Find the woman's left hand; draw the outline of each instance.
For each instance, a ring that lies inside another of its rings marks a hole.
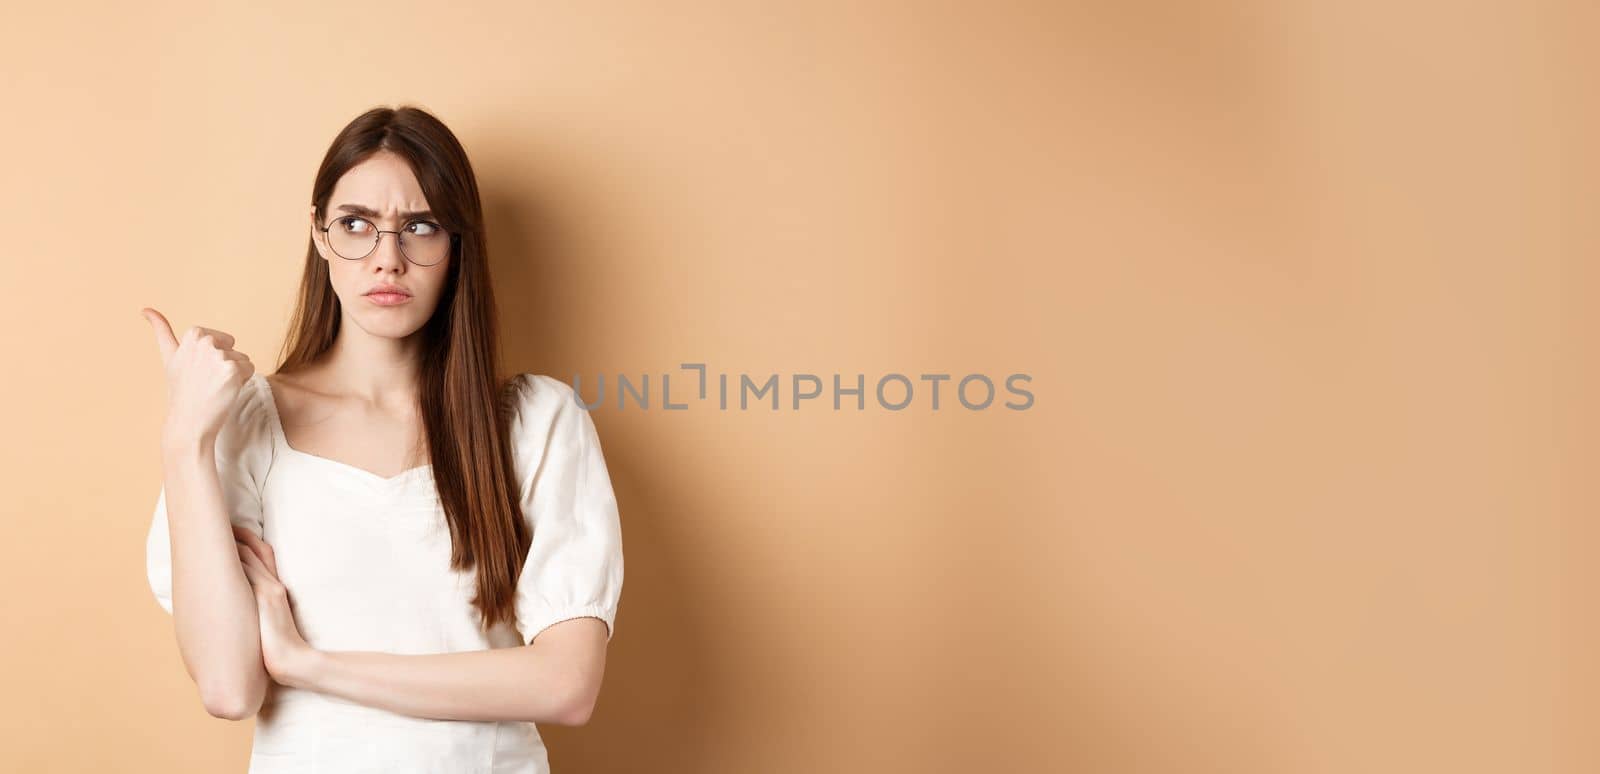
[[[302,637],[295,621],[286,588],[278,577],[272,546],[252,532],[236,525],[233,529],[242,566],[253,588],[259,615],[260,639],[264,666],[271,677],[281,684],[298,687],[303,684],[304,670],[317,653]]]

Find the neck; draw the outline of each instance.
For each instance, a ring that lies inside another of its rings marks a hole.
[[[380,405],[415,404],[418,392],[422,341],[420,331],[400,339],[377,336],[368,333],[346,319],[341,324],[340,330],[333,343],[322,359],[320,371],[326,384],[336,385],[339,391]]]

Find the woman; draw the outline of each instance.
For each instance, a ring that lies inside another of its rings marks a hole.
[[[547,772],[547,754],[533,723],[584,724],[597,700],[624,575],[617,506],[593,422],[566,383],[529,372],[501,381],[479,192],[464,149],[444,125],[423,110],[375,108],[355,119],[335,138],[316,175],[310,210],[310,238],[296,310],[276,373],[260,375],[226,332],[196,326],[177,338],[159,311],[140,310],[155,329],[168,383],[169,407],[163,430],[163,481],[147,543],[148,576],[158,602],[173,615],[182,658],[210,714],[235,720],[258,714],[249,772]]]

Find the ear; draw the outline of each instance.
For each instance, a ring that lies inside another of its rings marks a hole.
[[[316,215],[316,206],[313,202],[308,209],[308,224],[313,244],[319,255],[323,260],[327,261],[329,256],[326,254],[324,242],[325,234],[320,230]]]

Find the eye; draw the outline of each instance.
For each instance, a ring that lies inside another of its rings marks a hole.
[[[372,224],[364,219],[353,216],[340,217],[335,223],[343,232],[351,234],[363,234],[369,232],[372,228]]]
[[[425,221],[413,221],[407,224],[406,230],[414,235],[423,237],[434,236],[442,232],[442,228],[436,224]]]

